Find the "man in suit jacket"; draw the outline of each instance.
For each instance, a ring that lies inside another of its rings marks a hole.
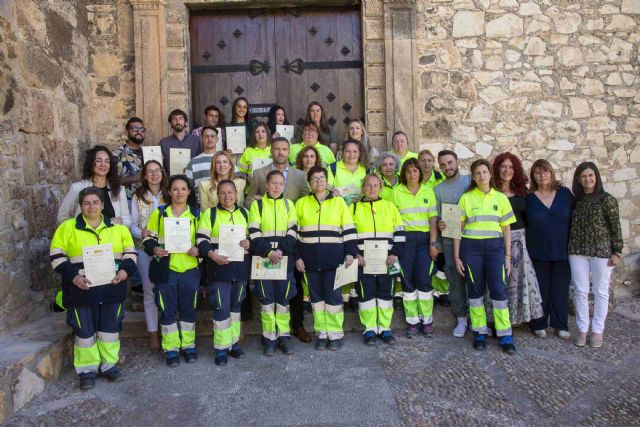
[[[253,171],[248,195],[245,200],[245,207],[248,209],[253,201],[260,199],[263,195],[267,193],[266,182],[266,175],[273,170],[279,170],[285,177],[285,184],[284,197],[295,203],[299,198],[308,194],[309,190],[304,172],[293,167],[289,166],[288,158],[290,148],[289,143],[285,138],[279,137],[273,140],[271,147],[271,156],[274,163]]]

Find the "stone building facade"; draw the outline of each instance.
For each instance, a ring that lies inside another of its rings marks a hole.
[[[113,0],[21,0],[0,3],[0,138],[0,172],[5,183],[0,190],[0,330],[45,312],[54,280],[46,261],[58,201],[80,171],[84,150],[98,143],[114,146],[123,141],[123,124],[131,114],[144,117],[148,130],[147,140],[155,143],[168,132],[166,114],[173,108],[191,109],[188,17],[191,10],[233,8],[361,5],[363,43],[365,122],[375,145],[385,149],[394,130],[406,131],[413,149],[454,148],[467,166],[475,159],[508,150],[522,156],[527,169],[536,158],[547,158],[567,185],[578,162],[593,159],[601,168],[606,189],[619,199],[626,256],[640,252],[640,64],[640,0],[399,0],[327,1]],[[617,279],[638,282],[633,262],[618,270]]]

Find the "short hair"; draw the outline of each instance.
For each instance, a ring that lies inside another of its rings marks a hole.
[[[466,192],[470,191],[477,187],[477,184],[473,178],[476,169],[482,166],[486,166],[489,172],[490,178],[490,184],[489,182],[490,188],[496,189],[495,183],[493,177],[493,169],[491,164],[488,160],[484,159],[477,159],[472,163],[470,167],[471,177],[472,178]]]
[[[275,137],[271,143],[273,145],[277,142],[284,142],[288,144],[286,145],[290,145],[290,143],[286,138],[282,137]]]
[[[216,127],[211,126],[207,125],[208,126],[203,126],[201,131],[201,135],[205,133],[203,132],[208,129],[208,130],[212,130],[216,135],[217,137],[218,135],[218,131]]]
[[[372,178],[376,178],[379,182],[380,183],[380,187],[381,189],[384,185],[383,179],[377,174],[375,173],[368,173],[364,178],[362,182],[362,186],[363,188],[368,179]]]
[[[593,194],[596,195],[603,193],[604,191],[600,173],[598,168],[594,162],[588,161],[579,164],[575,171],[573,178],[572,187],[573,193],[577,201],[582,200],[585,196],[584,188],[580,182],[580,176],[585,170],[590,169],[594,172],[596,180],[596,185]]]
[[[422,149],[418,154],[418,159],[420,159],[423,155],[427,154],[432,157],[431,158],[435,160],[435,157],[432,152],[428,149]]]
[[[420,167],[419,168],[419,163],[417,159],[413,158],[408,158],[404,163],[401,168],[400,175],[400,181],[403,185],[407,184],[406,174],[409,167],[412,166],[419,171],[419,182],[423,182],[423,173]]]
[[[184,118],[185,122],[188,122],[188,117],[186,113],[183,110],[179,109],[173,109],[175,110],[171,111],[168,117],[168,122],[172,122],[171,121],[174,116],[181,116]]]
[[[141,118],[137,117],[130,117],[126,123],[125,128],[128,131],[132,123],[139,123],[144,124],[143,120]]]
[[[550,162],[545,159],[538,159],[532,164],[530,171],[530,192],[536,192],[539,188],[534,178],[534,171],[537,169],[541,169],[550,173],[551,177],[551,189],[556,190],[558,186],[555,173],[553,167]]]
[[[217,189],[216,187],[217,193],[218,194],[219,194],[219,190],[221,186],[226,185],[231,185],[236,193],[237,193],[237,188],[235,184],[232,180],[226,179],[222,179],[217,185]]]
[[[310,121],[305,121],[302,127],[302,129],[309,127],[313,127],[318,134],[319,132],[319,127],[314,123]],[[320,104],[315,103],[318,105]]]
[[[273,177],[278,176],[282,177],[284,180],[284,174],[281,172],[277,170],[273,170],[267,174],[266,178],[266,182],[270,182]]]
[[[404,131],[400,130],[395,132],[394,132],[392,136],[392,141],[393,143],[393,139],[398,135],[404,135],[407,140],[408,140],[408,136],[407,135]]]
[[[79,194],[78,199],[79,205],[82,205],[84,198],[90,195],[95,195],[100,199],[101,203],[104,203],[104,194],[102,190],[98,188],[93,186],[89,186],[81,190]]]
[[[378,163],[379,170],[381,166],[383,161],[387,158],[392,158],[394,161],[395,165],[396,173],[399,171],[400,167],[400,161],[399,156],[392,152],[385,152],[380,155],[380,157]]]
[[[222,124],[225,122],[225,118],[224,114],[217,106],[213,105],[210,105],[205,108],[204,113],[205,117],[210,111],[217,111],[218,113],[218,124]]]
[[[328,173],[327,169],[321,166],[315,165],[317,166],[314,166],[308,171],[307,176],[307,182],[310,182],[313,175],[317,173],[323,173],[325,177],[325,179],[328,179]]]
[[[452,150],[445,149],[440,151],[439,151],[437,156],[438,158],[439,159],[444,156],[449,155],[453,156],[457,161],[458,159],[458,157],[456,152]]]

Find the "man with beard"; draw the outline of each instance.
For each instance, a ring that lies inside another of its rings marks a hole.
[[[113,151],[113,155],[117,160],[117,167],[120,178],[120,182],[124,186],[128,201],[130,202],[134,193],[138,187],[139,177],[139,173],[143,164],[143,158],[141,145],[144,143],[145,133],[145,129],[142,119],[135,117],[131,117],[127,122],[125,126],[125,130],[127,134],[127,142]]]
[[[467,328],[468,306],[467,290],[464,277],[460,276],[456,270],[453,252],[453,238],[441,237],[441,245],[445,260],[444,270],[449,284],[449,295],[452,311],[456,315],[458,322],[452,333],[456,337],[463,337]],[[458,158],[456,152],[449,150],[443,150],[438,153],[438,164],[446,179],[434,188],[439,215],[441,219],[442,213],[442,204],[458,204],[460,198],[469,187],[471,177],[467,175],[460,175],[458,167]],[[460,227],[460,224],[446,224],[441,220],[439,220],[439,228],[441,232],[447,227]]]
[[[163,156],[164,169],[169,172],[170,158],[170,149],[174,148],[179,149],[190,149],[191,152],[190,157],[192,158],[203,152],[203,147],[198,137],[189,133],[187,129],[188,118],[186,113],[179,109],[174,109],[169,115],[168,120],[174,133],[160,140],[161,151]]]

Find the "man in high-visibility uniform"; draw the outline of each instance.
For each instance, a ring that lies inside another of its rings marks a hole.
[[[64,221],[56,230],[50,246],[50,261],[54,270],[62,276],[62,304],[67,310],[67,322],[73,329],[75,334],[74,347],[74,367],[80,378],[80,386],[84,391],[93,388],[98,372],[111,381],[118,381],[123,378],[118,366],[120,345],[119,336],[124,315],[123,302],[126,298],[126,279],[136,268],[136,253],[133,240],[127,228],[123,225],[114,224],[101,214],[104,203],[102,190],[88,186],[79,193],[79,203],[82,211],[77,217]],[[113,279],[106,283],[92,283],[85,277],[84,252],[97,245],[110,245],[115,262],[113,269]]]
[[[359,316],[362,323],[365,327],[364,342],[368,345],[373,345],[377,335],[387,344],[392,344],[396,341],[391,332],[391,323],[393,312],[393,304],[392,299],[395,281],[395,277],[388,273],[388,268],[397,262],[399,257],[402,252],[405,240],[403,221],[398,210],[391,202],[381,199],[379,195],[383,180],[377,175],[371,174],[365,177],[363,188],[364,195],[361,201],[354,203],[352,207],[354,222],[358,236],[359,283],[355,286],[359,297]],[[365,242],[372,242],[386,246],[388,251],[385,271],[377,274],[371,274],[365,273],[366,263]]]

